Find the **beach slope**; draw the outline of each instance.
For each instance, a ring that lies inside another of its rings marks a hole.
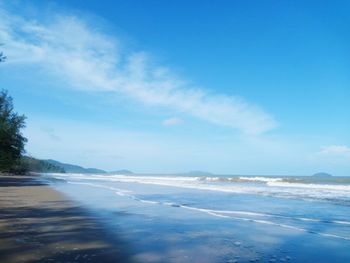
[[[95,216],[64,196],[43,183],[35,180],[35,176],[24,176],[0,175],[0,261],[9,263],[16,262],[131,262],[128,252],[127,245],[115,236],[108,233],[108,229],[104,229]]]

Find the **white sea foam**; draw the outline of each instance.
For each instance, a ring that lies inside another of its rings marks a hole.
[[[350,185],[341,185],[321,184],[311,184],[299,183],[281,182],[275,181],[271,181],[266,184],[270,186],[280,187],[299,188],[319,189],[332,190],[346,191],[350,191]]]
[[[248,211],[230,210],[214,210],[198,208],[182,205],[178,205],[184,208],[196,210],[209,212],[217,214],[232,214],[248,216],[257,217],[262,217],[279,218],[295,220],[304,221],[316,222],[323,223],[329,223],[345,225],[350,225],[350,221],[335,220],[331,220],[327,221],[327,220],[313,218],[297,217],[281,215],[262,213],[252,212]],[[144,203],[155,204],[160,204],[170,206],[175,206],[173,205],[179,206],[174,203],[170,202],[161,202],[155,201],[136,198],[129,190],[112,187],[107,186],[98,184],[91,183],[77,182],[67,182],[71,184],[75,184],[88,185],[94,187],[102,188],[115,191],[116,194],[120,196],[126,196],[136,200]]]
[[[97,175],[75,174],[53,174],[57,178],[69,178],[69,180],[79,181],[83,180],[92,181],[115,182],[147,184],[203,190],[210,191],[217,191],[231,193],[248,194],[269,195],[286,198],[300,198],[306,200],[319,200],[350,204],[350,185],[311,184],[281,182],[282,178],[254,177],[239,177],[244,179],[249,178],[247,182],[232,182],[224,183],[225,181],[218,183],[216,181],[224,179],[217,177],[211,177],[211,179],[200,177],[172,176],[152,176],[130,175]],[[257,180],[264,181],[264,184],[259,184],[249,183],[249,179],[252,182],[256,182]]]
[[[291,216],[281,215],[262,213],[244,211],[226,210],[209,210],[216,213],[225,214],[231,214],[248,216],[257,217],[258,217],[279,218],[292,220],[295,221],[305,221],[323,223],[331,224],[350,225],[350,221],[331,220],[327,220],[314,218],[310,218]]]
[[[178,204],[171,202],[164,202],[152,200],[142,199],[137,197],[129,190],[94,183],[82,182],[77,182],[67,181],[71,184],[76,184],[83,185],[100,188],[113,191],[116,195],[129,198],[146,204],[155,205],[162,205],[166,206],[183,208],[189,210],[205,213],[216,217],[235,220],[276,226],[288,229],[316,234],[322,236],[335,238],[350,241],[350,237],[340,236],[335,234],[318,232],[308,230],[305,228],[295,226],[264,219],[258,219],[261,218],[269,218],[277,220],[281,218],[290,220],[295,221],[305,221],[331,224],[350,225],[350,221],[334,220],[326,220],[314,218],[296,217],[291,216],[270,214],[246,211],[232,210],[220,210],[200,208],[186,205]],[[74,175],[78,177],[82,175]]]
[[[143,203],[154,204],[160,204],[160,202],[147,200],[139,199],[139,201]]]
[[[342,221],[336,220],[332,222],[339,224],[350,225],[350,222],[346,221]]]
[[[350,237],[346,237],[328,233],[319,232],[307,230],[307,229],[290,225],[278,223],[276,222],[251,218],[239,217],[229,216],[226,214],[222,214],[218,211],[207,209],[198,208],[186,206],[180,206],[187,209],[188,209],[206,213],[217,217],[226,218],[242,221],[258,223],[259,224],[263,224],[276,226],[288,229],[315,234],[322,236],[330,237],[344,240],[349,241],[350,241]],[[320,221],[321,223],[321,220],[317,220]]]
[[[263,177],[239,177],[239,179],[245,181],[262,182],[279,182],[283,181],[283,178],[279,178]]]

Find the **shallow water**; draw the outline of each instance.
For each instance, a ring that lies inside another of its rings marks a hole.
[[[350,184],[344,180],[317,180],[313,178],[263,177],[207,177],[131,175],[130,176],[112,175],[51,174],[42,177],[60,179],[62,183],[54,183],[53,187],[65,193],[99,215],[102,222],[110,227],[112,233],[120,235],[129,243],[135,258],[143,262],[325,262],[350,262]]]

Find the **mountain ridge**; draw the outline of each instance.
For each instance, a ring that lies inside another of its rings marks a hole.
[[[41,160],[48,163],[62,168],[68,173],[92,173],[103,174],[107,173],[107,172],[101,169],[95,168],[85,168],[81,166],[78,165],[65,163],[61,162],[51,159],[47,159],[45,160]]]

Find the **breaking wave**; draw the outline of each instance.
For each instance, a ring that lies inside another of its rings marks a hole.
[[[350,184],[332,184],[289,182],[287,180],[295,180],[294,178],[268,177],[201,177],[179,176],[155,176],[133,175],[97,175],[75,174],[53,174],[53,176],[60,179],[69,178],[78,181],[92,181],[115,182],[129,183],[148,184],[173,187],[186,188],[208,191],[214,191],[230,193],[247,194],[253,194],[286,198],[294,198],[313,201],[314,200],[337,203],[343,205],[350,206]]]

